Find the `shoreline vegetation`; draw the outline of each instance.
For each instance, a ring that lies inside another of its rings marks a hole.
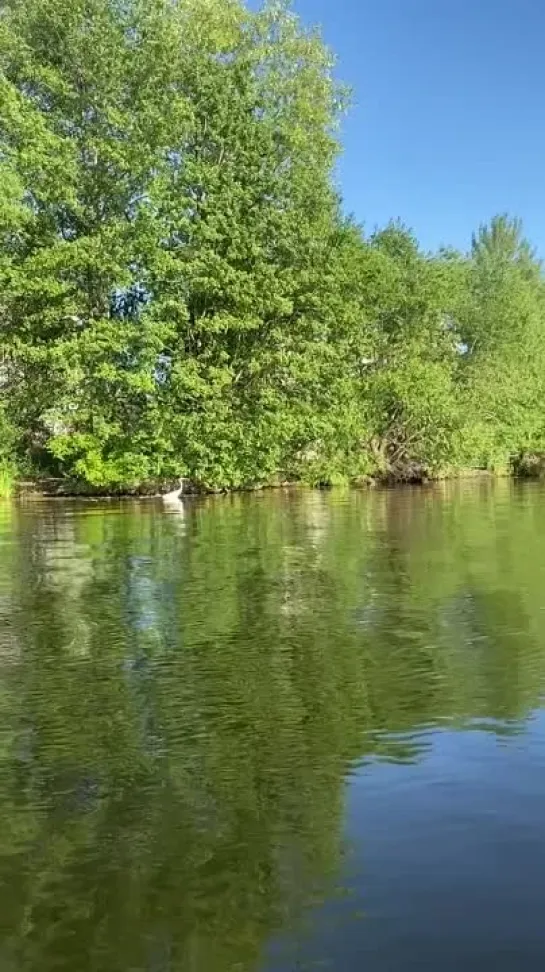
[[[58,498],[121,499],[125,498],[142,499],[160,498],[172,489],[176,489],[178,482],[174,480],[155,480],[137,483],[131,486],[121,484],[114,488],[92,485],[82,480],[72,480],[65,478],[42,478],[38,479],[9,481],[7,490],[2,491],[2,484],[0,480],[0,499],[14,495],[19,497]],[[545,460],[541,457],[531,457],[504,470],[489,470],[472,468],[451,470],[429,477],[424,473],[403,479],[385,476],[363,477],[345,484],[346,488],[363,490],[408,486],[431,486],[442,483],[495,481],[499,479],[524,480],[545,480]],[[299,481],[279,480],[275,482],[257,483],[232,489],[225,487],[208,487],[201,484],[184,481],[183,497],[195,497],[242,492],[246,493],[307,488],[323,490],[334,488],[329,482],[306,484]]]
[[[475,231],[468,251],[424,252],[411,230],[397,222],[369,232],[346,216],[332,176],[339,149],[339,124],[349,104],[349,94],[335,81],[334,60],[317,33],[304,27],[285,2],[269,2],[257,13],[232,0],[6,0],[0,26],[0,494],[39,489],[53,495],[147,495],[182,477],[198,492],[220,492],[300,483],[312,486],[392,484],[476,475],[542,476],[545,463],[545,277],[519,220],[500,214]]]

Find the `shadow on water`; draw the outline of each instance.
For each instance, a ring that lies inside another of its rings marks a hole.
[[[443,734],[516,739],[540,704],[545,676],[545,493],[538,488],[502,483],[355,494],[278,493],[187,502],[183,522],[154,503],[26,503],[0,506],[0,963],[5,970],[104,972],[247,972],[262,967],[270,940],[298,925],[322,901],[342,902],[341,889],[349,844],[345,821],[352,781],[402,779],[403,767],[424,767]]]

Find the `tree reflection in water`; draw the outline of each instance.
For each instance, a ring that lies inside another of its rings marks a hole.
[[[155,504],[39,505],[0,508],[0,614],[0,914],[2,967],[13,971],[208,972],[257,969],[269,937],[296,924],[311,904],[337,892],[342,879],[344,793],[348,772],[364,760],[417,761],[431,741],[421,728],[476,721],[500,732],[515,731],[541,696],[545,666],[545,622],[541,610],[543,558],[539,534],[545,515],[538,491],[502,483],[486,488],[451,487],[368,494],[283,493],[188,502],[183,531]]]

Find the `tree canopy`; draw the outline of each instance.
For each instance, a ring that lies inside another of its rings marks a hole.
[[[500,215],[475,233],[469,252],[423,253],[410,230],[396,223],[368,235],[344,215],[333,177],[339,120],[348,98],[333,76],[333,60],[318,34],[304,28],[285,2],[271,2],[255,13],[236,0],[3,0],[0,22],[0,465],[33,474],[47,473],[79,479],[97,488],[118,488],[161,477],[185,476],[202,487],[234,488],[289,479],[333,483],[371,475],[413,478],[463,467],[506,467],[515,456],[544,448],[545,424],[542,418],[545,293],[541,267],[517,220]]]

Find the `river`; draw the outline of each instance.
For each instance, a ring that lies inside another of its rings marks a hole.
[[[181,512],[164,509],[157,501],[86,502],[25,500],[0,505],[0,966],[4,972],[289,972],[307,969],[377,972],[502,972],[541,968],[545,963],[545,487],[501,481],[372,492],[279,492],[187,500]]]

